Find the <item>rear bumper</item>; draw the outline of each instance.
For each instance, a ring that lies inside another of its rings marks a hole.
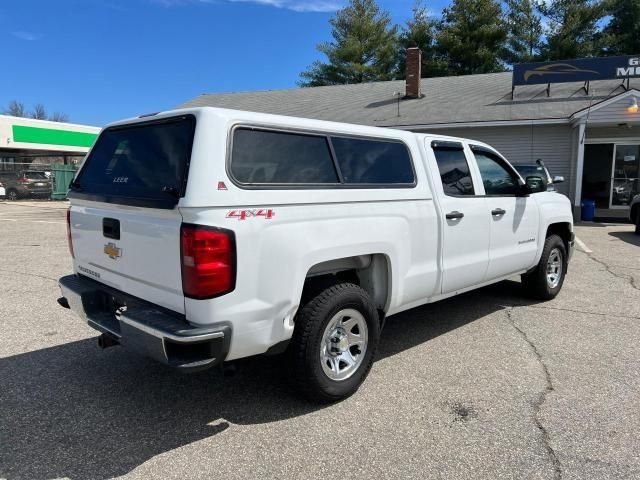
[[[52,193],[50,188],[39,188],[35,189],[29,189],[25,190],[25,194],[27,194],[35,196],[45,195],[49,195]]]
[[[205,369],[221,363],[228,354],[231,337],[231,327],[227,324],[218,324],[202,328],[191,325],[179,314],[141,300],[87,278],[75,275],[70,275],[60,278],[59,283],[63,298],[58,301],[63,306],[67,305],[93,328],[108,335],[126,348],[176,368],[186,371],[195,371]]]

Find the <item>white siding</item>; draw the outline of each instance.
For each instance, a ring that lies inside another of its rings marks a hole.
[[[624,126],[620,127],[616,126],[610,127],[587,127],[587,132],[586,136],[587,142],[590,140],[605,140],[612,139],[617,143],[621,141],[628,141],[631,143],[638,143],[640,140],[640,127],[636,126],[631,128]]]
[[[592,109],[589,115],[589,122],[600,123],[607,123],[616,125],[621,123],[634,122],[638,122],[639,118],[638,113],[632,113],[627,111],[627,107],[631,104],[632,98],[627,96],[603,107]]]
[[[454,128],[426,130],[430,133],[463,137],[484,142],[494,147],[513,164],[524,163],[534,163],[539,158],[544,161],[552,176],[560,175],[565,177],[565,183],[557,185],[557,190],[568,195],[573,189],[573,182],[575,155],[572,156],[572,142],[576,132],[572,127],[563,125],[555,126],[534,126],[490,127]]]

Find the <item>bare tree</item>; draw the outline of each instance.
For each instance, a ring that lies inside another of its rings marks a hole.
[[[64,123],[69,121],[69,118],[67,114],[63,112],[54,112],[49,118],[49,120],[56,122],[60,122]]]
[[[40,103],[36,104],[31,112],[27,112],[23,103],[13,100],[8,105],[2,112],[3,114],[16,117],[28,117],[40,120],[49,120],[55,122],[69,122],[69,117],[66,113],[58,111],[49,116],[47,114],[44,105]]]
[[[39,103],[35,105],[33,110],[30,114],[31,118],[39,120],[47,120],[47,115],[46,110],[43,104]]]
[[[7,107],[3,112],[4,114],[16,117],[26,117],[26,111],[23,103],[21,103],[15,100],[12,100]]]

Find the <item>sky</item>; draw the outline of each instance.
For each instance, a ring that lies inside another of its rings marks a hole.
[[[0,5],[0,35],[3,54],[3,66],[0,78],[0,113],[12,99],[22,102],[30,110],[36,102],[44,104],[48,112],[64,111],[73,123],[103,126],[111,121],[168,109],[203,93],[295,88],[300,72],[322,56],[315,48],[317,44],[330,39],[329,19],[347,0],[1,0]],[[394,22],[402,25],[411,14],[412,0],[379,0],[379,4],[390,12]],[[438,0],[427,3],[429,8],[439,14],[445,1]]]

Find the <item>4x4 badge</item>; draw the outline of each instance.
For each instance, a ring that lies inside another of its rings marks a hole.
[[[110,257],[108,258],[114,259],[114,260],[120,257],[121,257],[121,252],[122,252],[121,248],[118,248],[115,243],[110,242],[104,246],[104,253]]]

